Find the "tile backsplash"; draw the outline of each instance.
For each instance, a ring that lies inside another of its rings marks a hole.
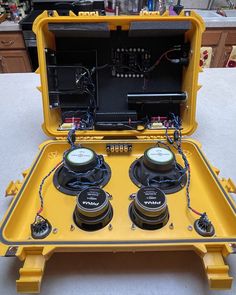
[[[184,6],[186,8],[195,8],[206,9],[208,4],[208,0],[182,0],[181,2]],[[215,0],[213,5],[212,8],[227,6],[228,5],[226,0]],[[231,0],[235,4],[236,6],[236,0]]]

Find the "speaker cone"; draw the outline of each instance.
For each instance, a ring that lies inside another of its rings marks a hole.
[[[129,170],[129,174],[131,179],[138,187],[145,186],[152,186],[158,188],[162,190],[166,193],[173,193],[178,191],[182,189],[185,185],[187,180],[186,171],[181,165],[176,162],[175,156],[171,150],[165,148],[157,147],[153,147],[148,149],[147,149],[142,157],[133,162]]]
[[[88,148],[80,147],[66,151],[63,158],[63,163],[56,171],[54,175],[53,181],[56,188],[60,191],[66,194],[72,195],[76,195],[82,190],[89,187],[102,187],[106,185],[110,179],[111,175],[111,170],[107,163],[106,164],[102,155],[98,155],[92,150]]]

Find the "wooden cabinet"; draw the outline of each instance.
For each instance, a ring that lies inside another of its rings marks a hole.
[[[219,67],[225,67],[227,63],[230,56],[232,50],[232,46],[225,46],[223,49],[222,55],[219,62]]]
[[[26,51],[27,50],[7,50],[9,51],[4,50],[0,50],[0,72],[3,73],[14,73],[29,72],[31,71],[31,67],[29,61]]]
[[[236,45],[236,29],[234,28],[223,28],[219,29],[213,28],[211,28],[206,30],[207,31],[203,33],[202,40],[202,46],[207,46],[212,47],[213,51],[211,63],[211,67],[225,67],[226,64],[230,55],[232,48],[233,45]]]
[[[31,67],[28,56],[25,46],[22,34],[21,32],[0,32],[0,73],[12,73],[31,72]]]

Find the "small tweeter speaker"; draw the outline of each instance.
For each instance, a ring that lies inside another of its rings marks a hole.
[[[84,172],[92,169],[96,167],[97,163],[97,159],[96,155],[94,151],[88,148],[75,148],[77,149],[73,149],[66,152],[64,158],[66,164],[69,169],[75,172]]]
[[[146,167],[155,171],[169,171],[172,169],[173,165],[175,162],[175,158],[173,153],[169,150],[164,148],[157,147],[154,147],[150,148],[145,151],[143,160],[144,164]]]
[[[169,219],[169,213],[167,205],[166,197],[163,191],[154,187],[142,187],[137,193],[134,198],[129,208],[129,213],[131,219],[135,225],[142,229],[148,230],[152,230],[159,229],[166,225]]]
[[[111,196],[106,192],[100,188],[95,187],[93,188],[89,188],[82,190],[79,194],[77,198],[76,207],[74,211],[74,221],[78,227],[86,231],[93,231],[101,229],[107,225],[111,220],[113,215],[113,211],[109,200]]]

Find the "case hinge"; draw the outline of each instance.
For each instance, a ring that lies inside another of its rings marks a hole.
[[[139,12],[141,13],[138,15],[143,16],[160,16],[160,15],[159,11],[148,11],[144,10]]]
[[[98,140],[102,140],[103,138],[103,136],[76,136],[76,142],[89,141]],[[67,138],[65,137],[56,137],[56,140],[63,141],[67,141]]]
[[[96,16],[100,16],[99,15],[98,11],[80,11],[78,14],[78,16],[83,16],[81,17],[87,16],[89,17],[94,16],[92,17]]]
[[[146,135],[144,136],[137,136],[137,139],[142,140],[165,140],[166,138],[166,136],[164,135],[157,135],[159,136],[155,135]]]

